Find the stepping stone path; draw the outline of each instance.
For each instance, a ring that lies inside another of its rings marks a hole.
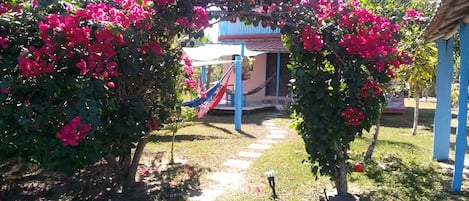
[[[230,189],[237,189],[241,187],[244,181],[244,174],[249,168],[253,160],[261,156],[263,151],[272,147],[272,146],[286,137],[287,131],[276,127],[272,119],[280,115],[280,113],[272,113],[266,117],[262,124],[270,133],[255,143],[249,145],[245,150],[238,153],[239,158],[227,160],[223,165],[225,170],[223,171],[210,173],[208,177],[215,183],[202,190],[202,194],[198,196],[193,196],[188,199],[192,201],[215,201],[217,197],[218,197]]]

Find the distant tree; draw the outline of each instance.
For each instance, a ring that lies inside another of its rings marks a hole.
[[[419,0],[362,0],[362,3],[369,9],[381,15],[388,17],[400,25],[400,32],[403,36],[398,48],[402,50],[408,51],[410,56],[414,59],[413,63],[397,71],[395,80],[396,79],[409,83],[410,93],[415,99],[414,119],[413,123],[412,136],[417,133],[419,110],[419,101],[422,93],[435,85],[436,71],[436,49],[433,43],[424,40],[423,35],[425,28],[431,20],[437,8],[437,1]]]

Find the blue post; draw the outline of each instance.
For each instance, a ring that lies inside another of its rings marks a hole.
[[[462,175],[464,166],[464,162],[467,144],[467,109],[468,93],[469,71],[469,24],[464,23],[460,23],[459,35],[460,37],[460,66],[459,97],[458,102],[459,106],[458,113],[458,122],[456,134],[455,155],[455,160],[453,176],[453,180],[451,188],[451,192],[459,192],[461,188],[462,180]]]
[[[276,78],[276,93],[275,104],[277,107],[279,100],[279,85],[280,69],[280,64],[281,58],[280,51],[278,51],[277,56],[277,66],[276,73],[277,71]]]
[[[243,96],[242,70],[241,63],[243,56],[244,58],[244,48],[245,46],[243,42],[241,45],[241,52],[240,56],[236,56],[235,60],[236,64],[235,69],[235,117],[235,130],[240,131],[241,131],[242,112]]]
[[[201,86],[205,87],[206,85],[206,67],[204,64],[201,68]]]
[[[452,116],[451,111],[451,86],[453,78],[453,51],[454,53],[453,45],[454,39],[445,40],[441,38],[437,41],[438,47],[438,61],[436,79],[437,100],[434,121],[434,131],[433,154],[433,159],[440,161],[448,160],[449,156],[451,125],[451,120]]]

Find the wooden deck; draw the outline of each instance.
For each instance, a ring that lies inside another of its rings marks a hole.
[[[275,104],[268,103],[252,102],[247,102],[245,107],[244,105],[243,110],[243,114],[245,114],[262,111],[276,110]],[[228,103],[223,103],[223,102],[219,104],[218,104],[216,108],[215,108],[208,113],[212,114],[234,114],[235,110],[234,106]]]

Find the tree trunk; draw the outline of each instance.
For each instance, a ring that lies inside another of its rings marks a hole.
[[[122,192],[125,194],[130,192],[132,187],[135,182],[135,178],[139,162],[143,153],[144,147],[146,146],[150,132],[148,132],[138,141],[137,146],[132,157],[131,149],[125,151],[118,159],[114,156],[110,155],[105,156],[106,160],[114,171],[118,174],[118,181],[122,188]]]
[[[380,113],[376,121],[375,129],[371,139],[370,145],[369,145],[366,153],[364,157],[364,161],[371,160],[373,152],[374,152],[374,148],[375,148],[378,137],[380,127],[380,123],[381,113]]]
[[[419,105],[420,97],[419,93],[415,93],[415,100],[414,117],[413,122],[412,135],[416,135],[417,131],[418,122],[419,112]]]
[[[339,160],[338,162],[338,166],[335,170],[334,175],[334,180],[338,196],[347,196],[348,194],[348,188],[346,174],[347,176],[347,164],[344,158],[346,150],[344,150],[341,146],[336,143],[334,143],[336,154],[338,155],[337,160]]]
[[[125,193],[129,191],[131,186],[130,182],[129,181],[129,172],[131,164],[131,150],[130,148],[127,150],[120,156],[119,165],[120,168],[118,172],[119,172],[119,175],[120,185],[122,185],[122,192]]]
[[[175,136],[177,132],[178,128],[178,123],[177,121],[179,120],[176,120],[174,124],[174,127],[172,133],[171,149],[170,156],[170,164],[174,164],[174,148]]]
[[[148,142],[148,138],[150,134],[150,132],[147,132],[139,141],[135,150],[134,155],[132,159],[131,164],[129,168],[128,178],[127,183],[129,185],[133,185],[135,181],[136,171],[137,173],[137,168],[139,163],[145,147]]]

